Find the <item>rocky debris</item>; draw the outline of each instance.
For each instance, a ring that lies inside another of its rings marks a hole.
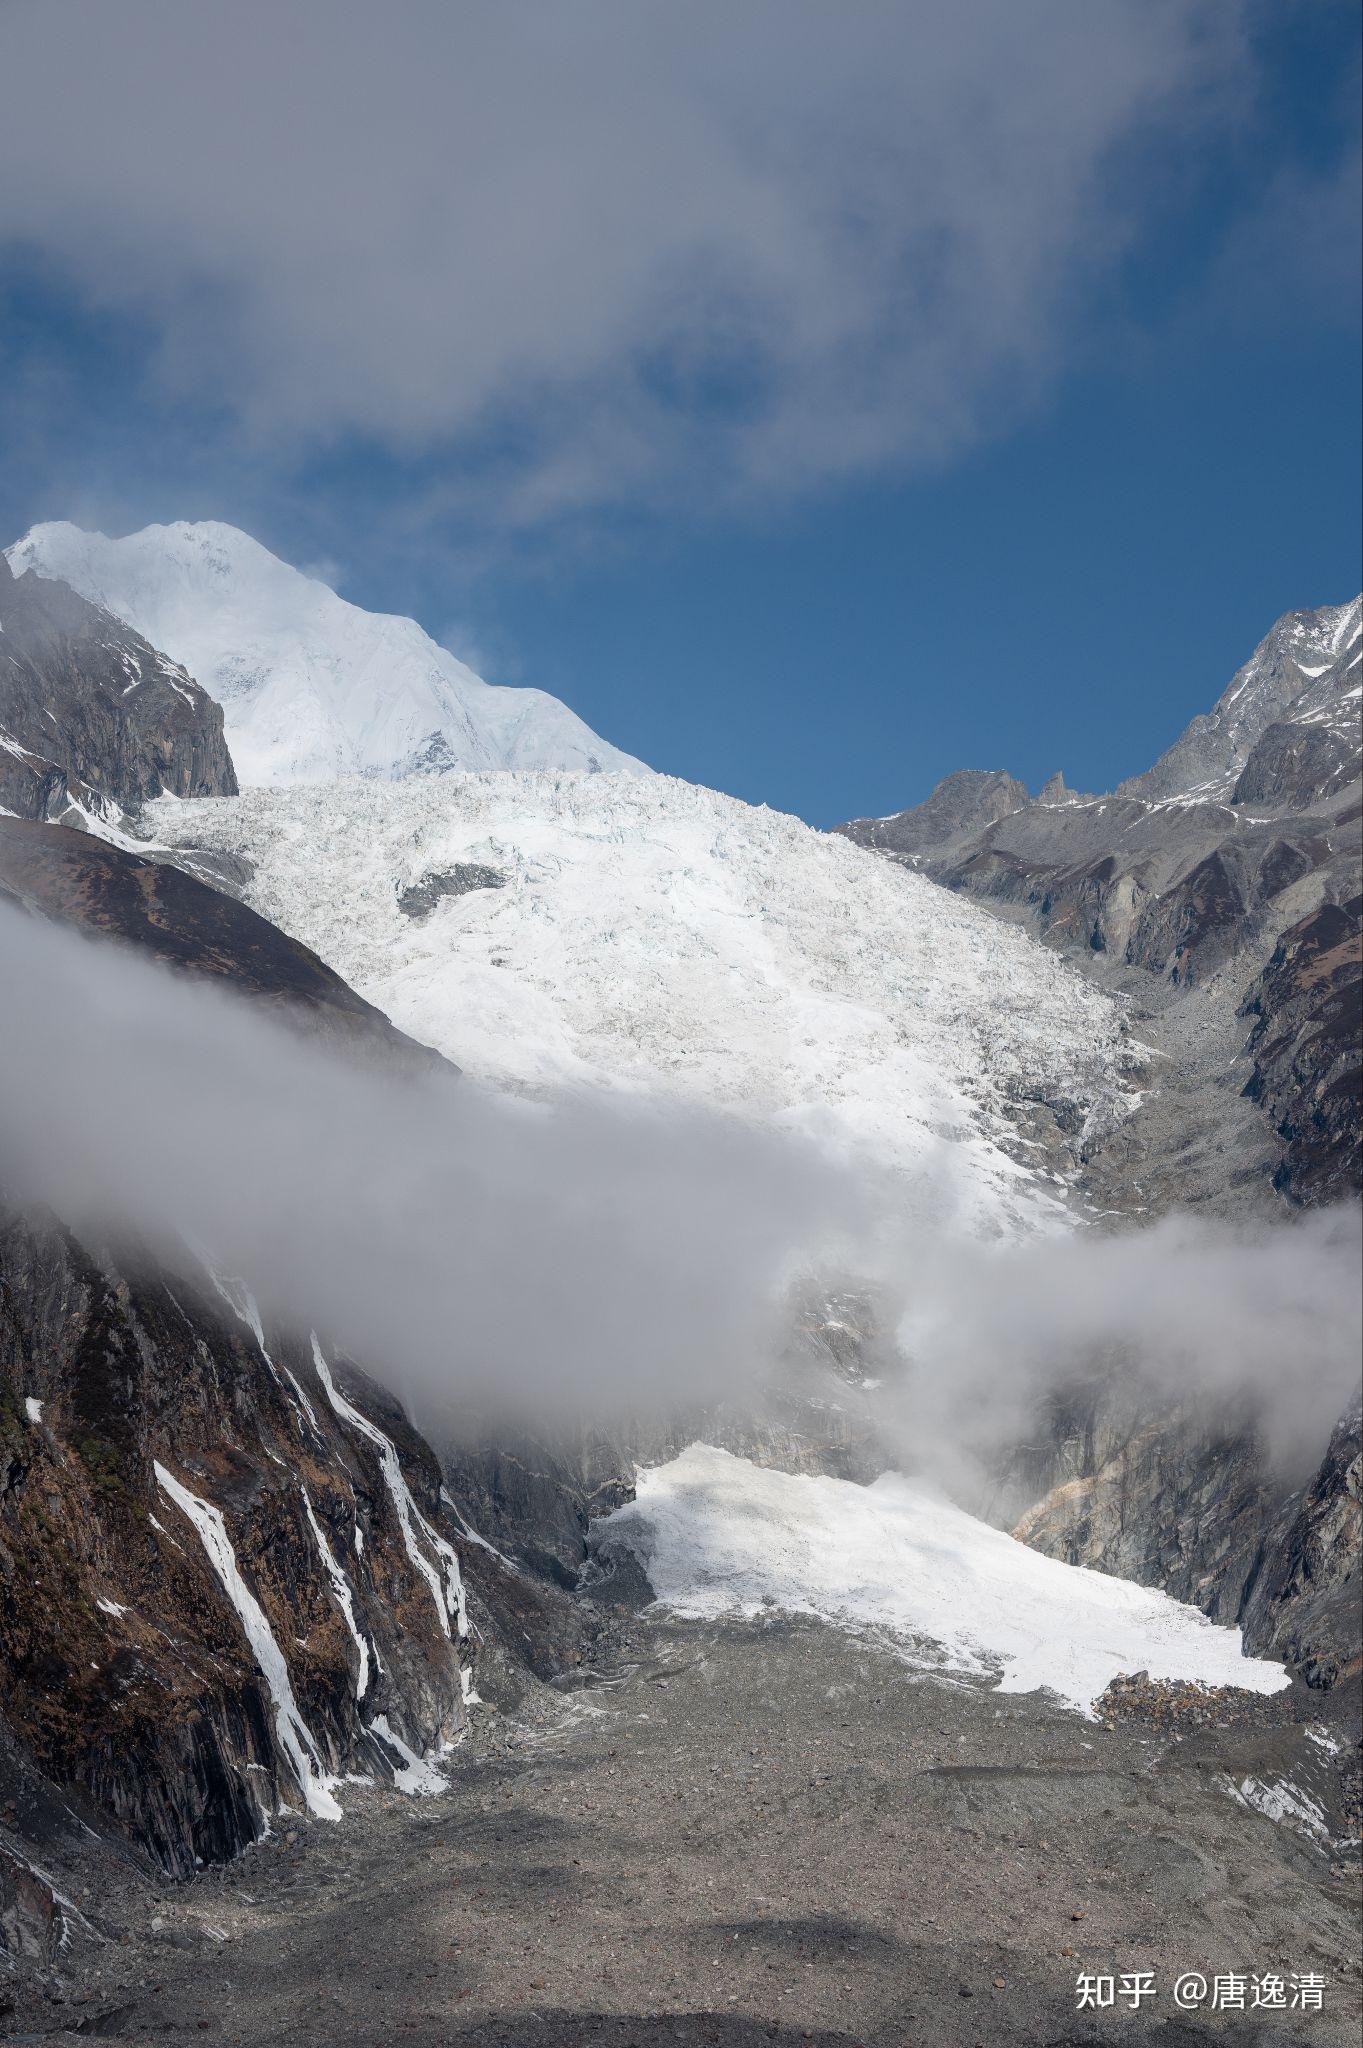
[[[21,1958],[50,1963],[60,1948],[67,1929],[66,1913],[55,1887],[27,1858],[0,1842],[0,1952],[12,1959]]]
[[[201,2018],[247,2041],[307,2048],[413,2040],[423,2048],[585,2048],[754,2048],[923,2042],[936,2048],[1093,2046],[1116,2030],[1130,2044],[1286,2041],[1267,2014],[1247,2014],[1243,2038],[1209,2014],[1172,2019],[1172,1984],[1182,1970],[1318,1970],[1327,1980],[1323,2007],[1302,2029],[1325,2048],[1357,2039],[1356,1879],[1306,1836],[1236,1796],[1245,1777],[1272,1783],[1300,1730],[1202,1728],[1177,1741],[1135,1721],[1096,1726],[1034,1697],[907,1674],[890,1655],[813,1623],[778,1620],[720,1629],[644,1617],[616,1619],[593,1643],[593,1668],[572,1691],[532,1685],[512,1713],[485,1713],[451,1762],[449,1796],[420,1803],[359,1787],[345,1826],[274,1838],[173,1893],[129,1883],[116,1899],[117,1939],[45,1979],[60,2009],[16,1983],[24,2027],[124,2005],[126,2034],[176,2042],[199,2038]],[[1153,1970],[1161,1993],[1153,2008],[1076,2016],[1079,1973]]]
[[[483,864],[459,862],[449,868],[424,874],[417,882],[401,889],[398,894],[398,909],[414,921],[423,921],[442,899],[478,891],[504,888],[506,878],[499,870]]]
[[[84,816],[114,815],[156,796],[203,797],[236,794],[237,783],[223,733],[223,711],[187,673],[118,619],[82,598],[65,584],[28,573],[15,577],[7,560],[0,560],[0,806],[21,818],[81,821]]]
[[[1281,1726],[1292,1713],[1292,1695],[1255,1693],[1235,1688],[1153,1679],[1145,1671],[1116,1677],[1093,1706],[1100,1723],[1143,1726],[1165,1735],[1183,1734],[1193,1730],[1241,1727],[1273,1728]]]

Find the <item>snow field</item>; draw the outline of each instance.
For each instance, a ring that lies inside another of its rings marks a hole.
[[[148,824],[161,841],[241,852],[254,865],[247,900],[314,950],[407,1032],[447,1054],[477,1081],[536,1096],[598,1088],[683,1100],[805,1133],[843,1158],[930,1180],[933,1216],[955,1208],[967,1227],[1020,1229],[1063,1218],[1064,1186],[1016,1134],[1008,1111],[1021,1097],[1049,1102],[1091,1133],[1125,1117],[1131,1051],[1116,1004],[1024,935],[918,877],[798,820],[669,778],[499,773],[249,791],[235,800],[154,805]],[[398,909],[399,891],[462,862],[495,868],[505,885],[447,897],[419,921]]]
[[[1291,1683],[1282,1665],[1242,1655],[1240,1630],[1213,1625],[1202,1613],[1157,1591],[1048,1558],[970,1515],[927,1486],[887,1473],[869,1486],[763,1468],[699,1442],[670,1462],[638,1473],[636,1499],[606,1519],[604,1538],[636,1552],[662,1605],[682,1616],[709,1619],[784,1611],[876,1636],[915,1668],[969,1677],[996,1677],[1001,1692],[1048,1691],[1086,1716],[1112,1679],[1122,1672],[1272,1693]]]

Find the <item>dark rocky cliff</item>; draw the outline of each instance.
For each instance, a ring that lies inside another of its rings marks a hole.
[[[245,905],[170,863],[131,854],[98,838],[57,826],[0,817],[0,896],[32,914],[104,940],[128,944],[173,969],[226,986],[247,997],[287,1026],[371,1062],[419,1070],[450,1065],[399,1031],[312,952]]]
[[[265,1829],[282,1807],[326,1809],[329,1780],[346,1771],[391,1772],[401,1753],[373,1731],[377,1715],[420,1755],[463,1728],[459,1630],[412,1551],[376,1445],[333,1407],[306,1346],[271,1338],[269,1351],[204,1276],[168,1272],[133,1249],[81,1243],[57,1221],[5,1208],[0,1214],[0,1644],[6,1724],[44,1776],[74,1797],[97,1827],[114,1826],[175,1874],[230,1855]],[[438,1526],[438,1477],[431,1454],[407,1431],[401,1470],[428,1523]],[[216,1514],[243,1592],[234,1599],[203,1530]],[[275,1649],[252,1641],[241,1602],[251,1600]],[[438,1548],[419,1532],[415,1541],[431,1574],[447,1570]],[[204,1505],[196,1521],[164,1474]]]
[[[265,1331],[246,1288],[187,1255],[173,1270],[139,1244],[80,1236],[55,1216],[19,1206],[0,1169],[0,1752],[19,1756],[103,1833],[112,1829],[176,1874],[232,1854],[284,1809],[327,1811],[346,1771],[395,1776],[463,1729],[470,1650],[456,1523],[441,1498],[437,1460],[388,1396],[302,1332]],[[0,890],[24,910],[157,955],[181,972],[217,980],[353,1056],[407,1070],[436,1058],[398,1033],[313,956],[240,905],[185,875],[66,829],[0,818]],[[503,1572],[480,1550],[477,1569],[500,1584]]]
[[[80,820],[82,814],[103,815],[165,793],[187,798],[230,795],[238,788],[223,731],[223,710],[192,678],[121,622],[61,584],[28,572],[18,578],[0,557],[0,807],[22,818]]]

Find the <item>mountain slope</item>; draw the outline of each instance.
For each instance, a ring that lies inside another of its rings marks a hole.
[[[1239,1200],[1235,1188],[1273,1183],[1292,1195],[1320,1201],[1356,1190],[1360,1146],[1359,1077],[1360,923],[1357,903],[1361,800],[1363,600],[1280,619],[1206,716],[1198,717],[1153,768],[1103,797],[1076,797],[1053,782],[1036,801],[1011,802],[1007,814],[960,830],[948,801],[961,776],[950,777],[925,803],[890,818],[853,821],[839,832],[1027,924],[1101,982],[1130,996],[1167,1062],[1165,1094],[1182,1089],[1175,1125],[1157,1130],[1136,1171],[1147,1200],[1165,1184],[1172,1199]],[[1141,1120],[1127,1132],[1117,1177],[1131,1179]],[[1240,1095],[1273,1118],[1245,1116]]]
[[[1118,793],[1157,800],[1195,793],[1230,797],[1248,770],[1251,787],[1240,793],[1250,797],[1259,778],[1250,765],[1270,730],[1283,723],[1315,725],[1338,737],[1356,756],[1360,695],[1360,643],[1363,639],[1363,598],[1348,604],[1290,613],[1281,618],[1234,677],[1210,713],[1198,716],[1149,770],[1120,784]]]
[[[243,784],[326,781],[351,772],[390,779],[451,768],[579,769],[647,773],[643,765],[602,741],[560,701],[538,690],[489,686],[407,618],[368,613],[274,556],[247,535],[218,521],[154,526],[117,540],[58,521],[37,526],[7,552],[13,571],[60,577],[182,663],[224,708],[228,741]]]
[[[905,813],[843,825],[842,834],[1026,927],[1128,1003],[1134,1027],[1157,1055],[1141,1106],[1087,1166],[1087,1188],[1104,1207],[1131,1212],[1204,1205],[1228,1211],[1356,1198],[1363,1166],[1363,902],[1359,899],[1361,606],[1358,600],[1280,619],[1219,698],[1151,768],[1104,797],[1073,797],[1055,778],[1035,801],[1017,802],[1010,777],[1007,813],[960,827],[959,774]],[[1134,1411],[1120,1384],[1102,1375],[1070,1391],[1009,1475],[1012,1515],[1027,1540],[1054,1555],[1163,1586],[1221,1619],[1240,1619],[1254,1648],[1288,1649],[1317,1684],[1358,1670],[1358,1425],[1343,1423],[1304,1490],[1287,1498],[1251,1426],[1211,1428],[1198,1413]]]
[[[23,1200],[10,1158],[0,1168],[0,1748],[32,1793],[21,1820],[0,1815],[0,1854],[30,1868],[21,1822],[55,1786],[103,1835],[130,1842],[177,1876],[233,1855],[290,1811],[335,1818],[347,1802],[344,1774],[359,1771],[413,1791],[434,1781],[421,1759],[467,1729],[471,1658],[459,1542],[434,1455],[387,1393],[304,1332],[265,1327],[248,1287],[188,1250],[175,1266],[132,1238],[66,1220]],[[296,942],[193,877],[61,827],[3,818],[0,822],[0,963],[12,966],[20,915],[147,954],[191,978],[223,987],[332,1052],[402,1074],[439,1066]],[[525,1592],[481,1550],[471,1567],[497,1587],[498,1606],[529,1620]],[[213,1072],[204,1066],[204,1122],[182,1136],[213,1169]],[[73,971],[80,999],[100,1003],[98,974],[83,965]]]
[[[31,819],[94,817],[166,792],[183,798],[235,794],[237,783],[224,738],[222,711],[187,673],[112,614],[87,601],[66,585],[35,574],[16,577],[0,556],[0,810]]]
[[[99,938],[128,944],[182,973],[217,982],[256,1001],[276,1019],[330,1047],[398,1071],[425,1072],[441,1065],[438,1055],[406,1038],[313,954],[233,898],[169,864],[139,858],[101,838],[27,821],[0,817],[0,898],[34,915]]]
[[[843,1157],[925,1181],[922,1200],[955,1199],[971,1222],[1016,1225],[1060,1214],[1060,1183],[1086,1145],[1127,1111],[1123,1076],[1131,1060],[1118,1008],[1063,964],[977,910],[794,819],[671,779],[455,775],[394,785],[348,780],[318,790],[254,791],[224,805],[158,806],[145,827],[170,843],[245,858],[248,901],[321,954],[401,1025],[480,1079],[530,1093],[599,1086],[693,1101],[806,1132]]]

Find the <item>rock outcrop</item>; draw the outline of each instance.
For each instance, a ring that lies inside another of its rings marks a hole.
[[[113,1829],[177,1875],[234,1853],[286,1809],[333,1814],[346,1772],[420,1781],[426,1756],[462,1731],[472,1647],[459,1553],[459,1526],[442,1500],[437,1460],[388,1395],[305,1331],[265,1330],[247,1286],[188,1253],[172,1267],[137,1243],[76,1231],[60,1218],[19,1205],[0,1172],[0,1734],[101,1833]],[[0,891],[26,911],[153,954],[183,973],[217,981],[347,1055],[407,1071],[433,1061],[297,943],[188,875],[59,827],[0,819]],[[11,1872],[14,1914],[34,1900]]]
[[[76,1799],[97,1827],[115,1827],[176,1875],[229,1856],[266,1829],[282,1807],[335,1814],[337,1779],[349,1770],[393,1774],[458,1734],[464,1723],[461,1664],[462,1597],[455,1551],[439,1533],[438,1476],[431,1455],[410,1430],[368,1422],[364,1384],[294,1340],[263,1336],[243,1290],[187,1271],[171,1273],[131,1248],[81,1242],[58,1221],[5,1209],[0,1222],[0,1650],[7,1726],[45,1777]]]
[[[1254,1020],[1246,1048],[1255,1065],[1245,1091],[1265,1109],[1285,1147],[1277,1183],[1294,1201],[1315,1202],[1356,1196],[1363,1179],[1363,1148],[1360,1143],[1359,1048],[1363,1033],[1363,896],[1341,903],[1329,902],[1285,931],[1242,1005],[1242,1014]]]
[[[222,710],[188,674],[120,620],[79,596],[65,584],[29,572],[17,577],[0,556],[0,808],[23,818],[81,823],[84,818],[114,815],[164,793],[185,798],[236,794],[237,782],[224,736]]]
[[[451,1065],[404,1034],[302,944],[239,901],[202,882],[178,865],[130,853],[88,834],[77,834],[63,827],[0,817],[0,897],[33,914],[96,938],[130,945],[174,970],[217,983],[249,998],[288,1028],[371,1063],[415,1072]]]

